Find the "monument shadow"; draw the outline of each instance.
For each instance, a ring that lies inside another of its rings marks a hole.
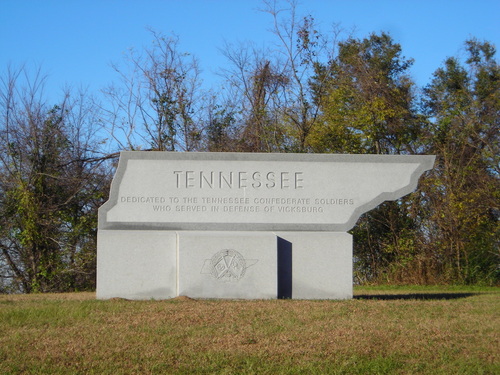
[[[410,294],[391,294],[369,295],[357,295],[353,296],[354,299],[367,300],[450,300],[470,297],[478,294],[476,293],[412,293]]]
[[[277,299],[292,299],[292,243],[278,236],[277,241],[277,264],[278,269],[277,271],[278,279],[277,292],[278,292]]]

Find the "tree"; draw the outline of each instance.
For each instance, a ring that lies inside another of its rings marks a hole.
[[[315,64],[327,54],[328,40],[315,28],[313,16],[298,17],[296,13],[296,1],[286,1],[282,9],[280,1],[264,1],[264,12],[272,17],[272,31],[276,38],[276,45],[261,50],[248,43],[237,46],[227,45],[223,51],[234,68],[225,71],[223,76],[229,83],[236,96],[241,99],[241,137],[244,151],[276,152],[310,152],[306,141],[319,113],[320,107],[313,99],[309,81],[313,74]]]
[[[415,107],[415,86],[408,73],[413,61],[402,56],[402,49],[387,33],[373,34],[362,40],[351,38],[344,42],[340,42],[338,55],[326,64],[315,64],[316,74],[311,83],[315,94],[315,100],[321,108],[321,121],[317,122],[309,138],[310,146],[317,152],[342,152],[388,154],[399,153],[413,153],[417,151],[415,143],[423,122]]]
[[[221,73],[228,83],[231,100],[226,101],[234,108],[233,113],[239,117],[235,120],[239,128],[239,138],[236,149],[240,151],[253,152],[279,152],[283,144],[284,130],[279,111],[280,103],[283,99],[283,93],[287,84],[287,79],[278,68],[279,64],[273,57],[270,51],[261,51],[256,49],[250,44],[241,44],[236,47],[231,45],[226,45],[223,52],[233,67],[225,70]]]
[[[338,52],[328,63],[315,63],[315,75],[310,82],[314,95],[315,101],[321,110],[320,114],[306,141],[315,152],[390,154],[415,153],[419,150],[419,137],[424,120],[416,110],[415,86],[408,73],[413,61],[402,56],[402,49],[387,33],[373,34],[363,39],[350,38],[338,44]],[[415,252],[415,224],[408,214],[412,206],[410,198],[406,197],[396,202],[387,202],[363,216],[353,231],[355,240],[354,251],[356,259],[357,275],[360,280],[373,280],[386,278],[389,270],[396,265],[405,263]]]
[[[314,18],[310,15],[301,18],[297,16],[296,11],[297,5],[295,0],[288,1],[288,9],[282,9],[278,7],[279,2],[275,0],[263,1],[267,5],[264,11],[272,16],[274,25],[272,30],[277,38],[279,59],[285,77],[287,77],[288,84],[283,94],[283,100],[280,108],[283,120],[288,125],[290,134],[294,140],[294,144],[287,145],[287,151],[298,152],[307,152],[311,151],[307,140],[318,121],[318,117],[321,111],[321,97],[314,97],[315,92],[309,84],[315,73],[315,67],[319,65],[322,58],[331,59],[333,52],[329,50],[329,46],[334,47],[336,40],[330,40],[317,29],[314,22]],[[326,80],[316,78],[316,89],[322,90]]]
[[[446,280],[458,280],[464,283],[499,282],[499,214],[500,184],[499,180],[500,92],[500,66],[494,57],[496,51],[490,43],[468,40],[465,44],[468,57],[464,65],[456,58],[448,58],[443,67],[437,70],[430,85],[425,88],[423,107],[430,119],[427,137],[427,152],[435,153],[438,157],[435,168],[423,188],[427,205],[425,216],[430,226],[426,235],[428,239],[426,244],[439,266],[441,272]]]
[[[1,81],[0,96],[1,119],[0,124],[0,275],[3,287],[12,291],[32,292],[65,291],[79,289],[92,289],[95,284],[95,239],[97,224],[97,209],[105,200],[110,180],[105,160],[100,154],[94,119],[94,109],[88,106],[84,95],[73,99],[68,93],[59,105],[50,107],[43,101],[43,90],[45,79],[39,72],[32,78],[24,68],[17,71],[9,71]]]
[[[230,104],[226,103],[218,104],[214,96],[213,101],[206,109],[207,115],[204,134],[205,136],[205,143],[204,150],[211,152],[226,152],[237,151],[238,137],[238,129],[236,125],[236,115],[234,112],[234,107]]]
[[[201,130],[197,124],[201,122],[195,115],[200,112],[201,100],[199,96],[199,69],[197,60],[189,54],[179,51],[179,39],[175,37],[166,37],[152,30],[153,45],[138,54],[131,50],[127,58],[127,66],[122,68],[115,64],[113,67],[120,77],[121,83],[110,87],[103,92],[109,101],[102,106],[107,115],[102,121],[111,124],[111,133],[120,149],[145,149],[161,151],[192,151],[197,149],[201,140]]]

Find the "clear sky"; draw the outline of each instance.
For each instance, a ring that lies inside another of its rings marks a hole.
[[[55,92],[65,85],[88,87],[93,93],[117,78],[109,64],[121,61],[127,49],[149,46],[152,40],[148,27],[165,34],[174,33],[179,36],[182,50],[192,53],[199,58],[204,80],[210,82],[214,80],[214,72],[227,62],[219,50],[226,42],[252,41],[264,47],[273,37],[269,31],[272,21],[270,15],[257,11],[264,6],[259,0],[0,0],[0,74],[4,73],[8,64],[15,66],[26,63],[30,66],[41,66],[43,71],[49,75],[49,92]],[[322,31],[328,31],[333,23],[339,23],[345,29],[357,28],[356,37],[362,38],[373,32],[387,31],[402,46],[404,56],[414,58],[413,77],[420,86],[429,83],[431,75],[447,57],[460,55],[465,40],[471,37],[490,41],[500,49],[500,0],[301,0],[298,10],[299,15],[312,14]]]

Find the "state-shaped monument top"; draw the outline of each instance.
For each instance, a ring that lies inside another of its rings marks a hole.
[[[187,230],[330,231],[347,231],[354,226],[360,215],[387,200],[395,200],[415,190],[419,179],[423,172],[432,168],[435,156],[304,154],[210,153],[191,153],[127,151],[121,153],[118,168],[112,184],[109,200],[99,210],[99,229],[117,229],[140,230],[150,229],[173,230]]]

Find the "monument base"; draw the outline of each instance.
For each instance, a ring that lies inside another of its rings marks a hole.
[[[177,241],[177,233],[170,231],[154,231],[99,230],[97,240],[97,282],[96,295],[98,299],[106,299],[115,297],[138,300],[151,299],[167,299],[177,296],[176,284],[177,276],[177,257],[176,253]]]
[[[260,299],[287,298],[300,299],[352,299],[352,236],[342,232],[272,232],[230,231],[218,232],[196,231],[145,231],[99,230],[98,237],[97,298],[102,299],[117,297],[131,299],[166,299],[178,296],[187,296],[193,298],[227,298]]]

